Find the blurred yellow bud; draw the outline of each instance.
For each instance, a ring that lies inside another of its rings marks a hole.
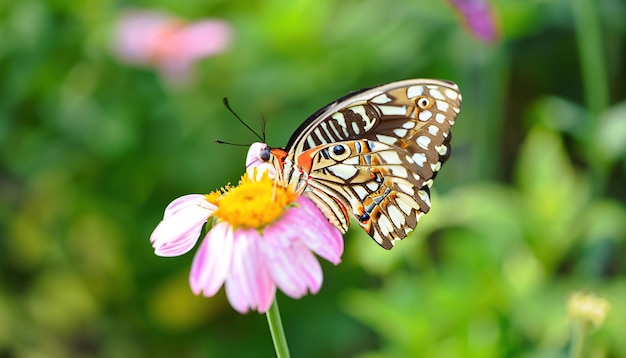
[[[595,295],[588,293],[577,292],[570,296],[568,303],[568,318],[571,320],[579,320],[591,326],[590,328],[599,328],[603,323],[610,310],[610,305],[608,301]]]

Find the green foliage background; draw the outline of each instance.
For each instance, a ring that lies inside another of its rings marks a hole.
[[[344,262],[337,266],[324,264],[325,281],[320,293],[297,300],[278,295],[292,356],[437,357],[567,356],[571,343],[565,303],[572,292],[590,291],[608,300],[612,308],[604,325],[588,337],[585,350],[591,356],[626,357],[623,323],[626,319],[626,66],[626,4],[619,0],[492,0],[502,31],[501,41],[486,45],[471,37],[457,13],[445,0],[349,1],[308,0],[202,1],[8,0],[0,3],[0,357],[172,357],[273,356],[273,348],[263,314],[237,315],[221,293],[210,299],[195,297],[188,288],[188,272],[193,254],[167,259],[154,256],[148,238],[170,200],[187,193],[204,193],[238,179],[244,168],[246,148],[214,145],[214,138],[244,143],[255,140],[222,106],[221,97],[228,96],[237,112],[257,128],[261,112],[268,116],[268,144],[281,147],[296,127],[318,108],[354,89],[407,78],[444,78],[457,82],[464,96],[463,108],[454,129],[453,154],[434,184],[433,208],[412,236],[386,253],[356,227],[347,234]],[[120,12],[129,7],[159,9],[191,20],[219,16],[235,27],[234,45],[225,53],[199,62],[193,83],[177,90],[165,85],[153,70],[120,65],[111,54],[112,27]]]

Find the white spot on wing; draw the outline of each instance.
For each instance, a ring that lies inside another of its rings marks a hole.
[[[427,192],[423,190],[418,190],[418,195],[421,200],[429,207],[431,206],[430,202],[430,198]]]
[[[334,114],[333,113],[332,118],[335,119],[340,126],[345,127],[346,125],[345,118],[343,114],[339,112],[338,112]]]
[[[408,215],[411,213],[412,207],[406,203],[402,200],[396,200],[396,203],[401,210],[407,215]]]
[[[376,135],[378,141],[386,144],[393,145],[396,143],[396,138],[390,136],[379,134]]]
[[[327,142],[323,137],[321,133],[320,127],[317,127],[314,131],[315,135],[319,138],[320,143],[325,143]]]
[[[419,146],[425,150],[428,150],[429,144],[431,143],[431,139],[425,136],[419,136],[416,141]]]
[[[347,131],[346,123],[345,118],[343,114],[339,112],[338,112],[334,114],[333,113],[332,118],[336,120],[337,124],[339,125],[343,132],[345,137],[348,137],[349,135]]]
[[[343,160],[343,164],[357,165],[361,162],[360,161],[358,156],[354,156],[356,157],[353,157]]]
[[[407,205],[416,210],[420,210],[420,206],[419,205],[412,196],[408,196],[407,194],[402,193],[398,193],[396,198],[396,202],[398,203],[402,202]]]
[[[384,93],[380,95],[375,97],[370,101],[377,104],[384,104],[392,101],[392,99],[388,97],[386,93]]]
[[[408,185],[400,183],[397,183],[398,187],[402,190],[401,191],[411,196],[414,196],[415,192],[414,193],[414,188],[412,185]]]
[[[441,162],[437,162],[436,164],[431,164],[431,168],[433,172],[436,172],[440,170],[441,168]]]
[[[422,95],[424,91],[424,87],[422,86],[412,86],[407,89],[407,97],[410,99],[417,96]]]
[[[357,174],[358,170],[359,169],[351,165],[338,164],[333,166],[328,169],[334,175],[342,179],[347,180],[353,177]]]
[[[400,129],[395,129],[393,132],[399,137],[403,137],[407,134],[407,130],[406,129],[402,129],[398,128]]]
[[[388,236],[389,233],[393,231],[393,226],[392,224],[386,216],[382,215],[381,215],[377,222],[381,230],[381,232],[384,236]]]
[[[391,170],[392,175],[395,176],[403,178],[406,178],[408,174],[406,167],[395,165],[389,167]]]
[[[435,89],[431,89],[430,91],[430,95],[434,98],[436,99],[445,100],[445,97],[439,91]]]
[[[335,123],[332,121],[327,122],[329,123],[328,125],[332,130],[335,135],[335,138],[342,138],[342,137],[339,133],[335,126]]]
[[[360,131],[360,130],[356,122],[352,122],[351,125],[352,123],[352,128],[354,132],[354,133],[358,135]]]
[[[437,100],[436,103],[438,109],[442,111],[447,111],[449,107],[448,103],[443,101]]]
[[[400,158],[398,153],[394,151],[384,151],[386,152],[382,152],[379,154],[383,161],[387,163],[388,164],[403,164],[402,160]]]
[[[453,100],[456,100],[458,96],[458,92],[455,91],[450,89],[445,89],[445,91],[444,92],[447,97]]]
[[[321,127],[327,135],[332,141],[333,139],[332,135],[328,129],[328,125],[327,122],[323,122],[319,124],[321,125]],[[335,139],[336,141],[336,138]]]
[[[379,187],[379,184],[373,181],[371,181],[366,184],[366,187],[372,192],[376,191]]]
[[[407,109],[406,111],[406,107],[402,106],[381,106],[383,105],[379,106],[378,107],[384,115],[398,115],[402,116],[406,115]]]
[[[405,221],[405,217],[402,213],[397,207],[393,205],[388,205],[387,209],[389,216],[395,227],[401,227],[404,225]]]
[[[441,155],[446,155],[446,154],[448,151],[448,149],[446,145],[442,145],[440,146],[435,146],[436,151]]]
[[[368,194],[367,190],[361,186],[359,185],[354,185],[356,186],[351,186],[358,197],[360,201],[363,201]]]
[[[435,120],[439,123],[444,123],[444,121],[446,118],[447,117],[443,114],[439,113],[437,113],[435,117]]]
[[[436,136],[439,130],[439,128],[438,127],[434,125],[430,125],[428,129],[428,130],[431,135]]]
[[[414,153],[411,158],[413,159],[413,160],[418,166],[423,167],[423,165],[426,161],[427,159],[425,154],[423,153]]]
[[[409,121],[402,124],[403,129],[404,128],[407,129],[411,129],[415,127],[415,122],[411,121]]]
[[[372,238],[380,245],[382,245],[383,241],[383,240],[378,231],[373,231]]]
[[[373,118],[367,115],[366,111],[364,106],[355,106],[350,108],[351,111],[356,114],[360,116],[363,122],[363,130],[366,131],[370,130],[376,122],[376,118]]]
[[[431,111],[425,110],[426,111],[421,111],[418,116],[419,120],[424,121],[426,121],[432,117],[432,113]]]

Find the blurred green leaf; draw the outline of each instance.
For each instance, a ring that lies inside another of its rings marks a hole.
[[[349,230],[342,265],[324,265],[324,284],[319,293],[295,301],[279,295],[292,354],[299,357],[498,356],[564,356],[569,341],[563,306],[572,291],[590,290],[606,298],[613,306],[605,324],[586,341],[592,355],[626,356],[622,325],[624,319],[626,233],[625,102],[614,103],[599,119],[597,132],[591,124],[585,103],[570,1],[490,1],[503,32],[499,43],[482,44],[469,34],[459,14],[448,1],[331,1],[181,2],[167,0],[133,3],[11,0],[0,2],[0,357],[141,357],[274,356],[264,316],[256,314],[237,315],[227,303],[222,292],[210,299],[192,296],[187,279],[193,253],[170,259],[155,257],[148,239],[170,201],[186,193],[206,193],[238,179],[244,169],[245,148],[214,145],[214,138],[246,144],[256,139],[223,108],[221,98],[228,96],[234,109],[254,128],[260,129],[261,112],[268,118],[268,144],[282,147],[302,121],[321,107],[353,90],[401,79],[421,77],[446,78],[459,84],[465,102],[453,131],[453,153],[433,185],[432,210],[423,218],[413,234],[389,252],[380,248],[356,225]],[[171,86],[154,68],[129,66],[117,61],[112,49],[116,21],[127,8],[158,10],[189,21],[212,17],[228,21],[234,28],[234,41],[226,52],[199,61],[187,86]],[[625,6],[621,0],[606,0],[597,4],[612,100],[626,97],[623,55]]]

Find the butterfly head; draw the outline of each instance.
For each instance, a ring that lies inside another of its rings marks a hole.
[[[247,170],[251,170],[256,167],[261,170],[269,170],[270,176],[274,177],[277,173],[281,173],[283,169],[285,159],[287,155],[286,151],[280,148],[272,148],[264,143],[256,142],[251,145],[248,152],[246,164]]]

